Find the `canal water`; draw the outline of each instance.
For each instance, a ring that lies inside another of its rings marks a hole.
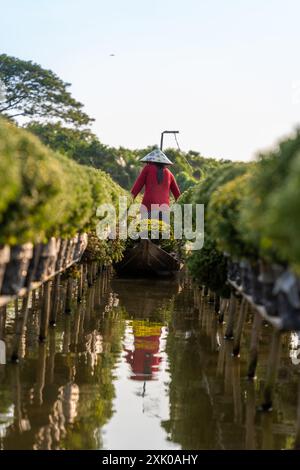
[[[261,399],[271,330],[265,326],[262,339],[257,378],[254,382],[245,380],[251,323],[251,312],[242,339],[240,359],[231,356],[232,343],[224,340],[224,325],[219,325],[212,304],[206,299],[201,316],[195,307],[193,285],[184,277],[174,280],[125,280],[102,276],[87,290],[84,300],[79,304],[74,303],[72,314],[60,313],[57,325],[49,330],[49,337],[45,344],[38,344],[40,298],[37,293],[32,301],[26,332],[22,342],[22,358],[19,364],[0,365],[0,449],[289,449],[295,447],[298,385],[297,368],[292,363],[294,337],[288,336],[284,339],[283,353],[272,413],[257,412]],[[7,311],[5,332],[2,332],[8,355],[11,348],[15,305],[10,305]]]

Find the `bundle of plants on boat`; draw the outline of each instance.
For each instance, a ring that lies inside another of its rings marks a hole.
[[[133,248],[140,239],[149,239],[153,243],[176,258],[181,259],[183,254],[182,249],[185,242],[181,239],[176,239],[174,236],[173,222],[171,218],[170,224],[164,221],[157,219],[144,219],[136,218],[133,226],[134,232],[130,233],[130,225],[134,219],[130,218],[128,220],[129,232],[128,237],[125,243],[126,250]]]
[[[102,171],[80,165],[63,155],[54,152],[46,147],[35,137],[28,132],[1,118],[0,126],[0,295],[15,295],[31,281],[43,281],[56,273],[64,270],[74,262],[80,259],[88,244],[87,233],[94,230],[97,222],[96,209],[102,203],[116,203],[118,196],[124,192],[109,176]]]
[[[194,277],[204,284],[210,283],[220,291],[223,282],[226,278],[252,298],[253,303],[264,307],[268,315],[281,317],[283,329],[300,329],[300,245],[299,241],[300,225],[299,203],[300,197],[300,132],[298,129],[291,137],[280,142],[275,149],[260,155],[258,161],[247,165],[238,164],[217,170],[189,192],[187,201],[185,193],[181,198],[182,202],[205,203],[205,248],[192,254],[189,261],[190,268]],[[216,276],[214,271],[218,271],[218,281],[212,284],[211,279],[215,280]]]

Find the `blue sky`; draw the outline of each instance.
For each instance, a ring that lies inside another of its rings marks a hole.
[[[0,36],[1,52],[24,59],[30,59],[54,71],[64,80],[72,83],[71,91],[75,97],[85,104],[86,111],[96,119],[93,129],[105,144],[135,148],[159,143],[160,132],[165,129],[180,129],[179,142],[184,150],[192,149],[200,151],[204,156],[248,160],[259,150],[270,146],[280,137],[290,132],[300,122],[300,65],[298,48],[300,44],[300,0],[168,0],[14,0],[10,2],[1,2],[1,21]],[[166,144],[174,144],[170,136]]]

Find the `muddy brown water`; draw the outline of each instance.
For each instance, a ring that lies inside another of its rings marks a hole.
[[[188,279],[165,280],[105,279],[101,277],[88,289],[82,303],[74,306],[71,315],[60,313],[57,327],[50,329],[46,344],[38,344],[39,304],[38,294],[31,309],[25,336],[22,343],[22,359],[19,364],[0,365],[0,449],[290,449],[295,447],[298,385],[298,369],[291,361],[298,339],[296,334],[284,337],[281,363],[272,412],[262,413],[258,411],[265,375],[271,328],[265,326],[262,334],[257,380],[249,382],[245,379],[251,327],[251,312],[243,334],[240,359],[231,356],[232,342],[223,340],[225,326],[218,324],[212,305],[206,302],[200,319],[195,307],[193,289]],[[11,347],[14,318],[13,304],[7,309],[6,330],[2,332],[8,355]]]

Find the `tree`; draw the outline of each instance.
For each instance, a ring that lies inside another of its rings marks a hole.
[[[32,122],[27,125],[27,129],[36,135],[48,146],[54,150],[64,153],[71,158],[82,164],[92,166],[105,171],[110,174],[115,181],[125,188],[130,189],[138,173],[140,167],[138,161],[141,155],[139,151],[133,151],[122,148],[116,149],[105,145],[100,142],[97,136],[88,130],[76,129],[63,126],[59,123],[48,123],[44,124],[37,122]]]
[[[2,99],[0,102],[0,113],[10,118],[15,118],[21,116],[31,119],[54,120],[77,126],[87,125],[93,121],[83,110],[83,105],[72,97],[68,90],[70,84],[64,82],[50,70],[43,69],[41,66],[31,61],[26,61],[4,54],[0,54],[0,82],[5,91],[2,90]]]

